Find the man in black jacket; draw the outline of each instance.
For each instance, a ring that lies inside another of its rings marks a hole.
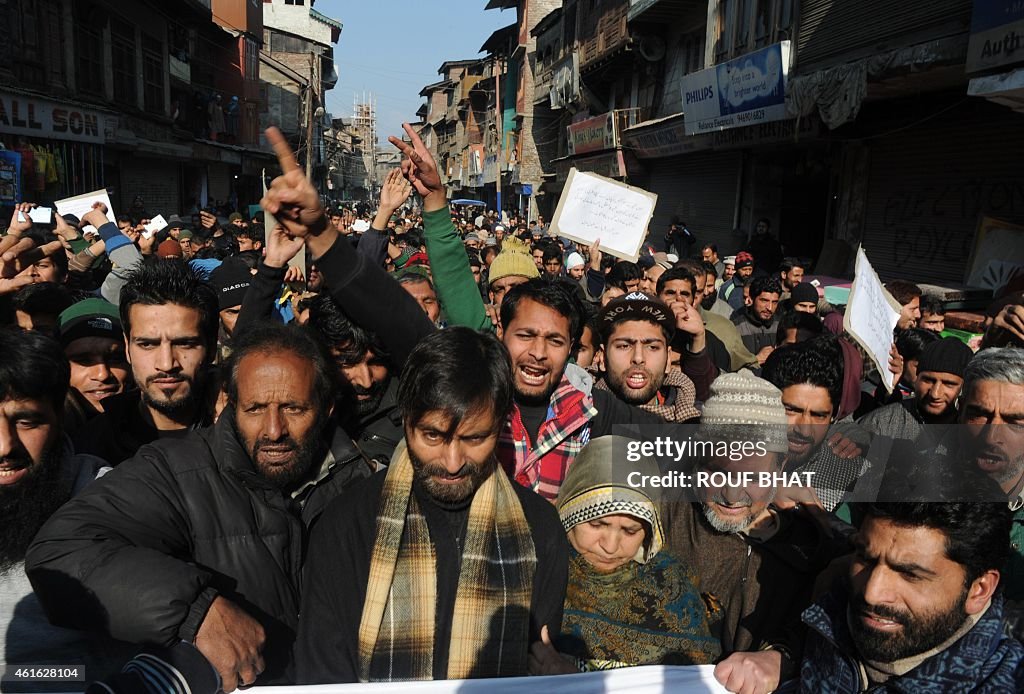
[[[574,291],[560,283],[537,278],[511,288],[502,301],[500,315],[502,340],[512,360],[514,406],[502,429],[497,454],[502,467],[519,483],[553,501],[563,478],[578,452],[589,439],[612,433],[617,425],[666,425],[664,420],[618,400],[608,391],[594,390],[592,377],[568,360],[583,331],[583,308]],[[395,365],[404,365],[416,344],[437,329],[400,285],[339,241],[337,231],[329,227],[317,191],[303,175],[284,137],[273,128],[267,131],[285,174],[275,180],[261,204],[279,219],[285,232],[295,239],[301,238],[323,272],[328,292],[351,320],[376,334],[391,353]],[[429,153],[408,123],[405,127],[416,149],[395,138],[389,139],[409,158],[404,164],[417,192],[424,197],[425,214],[448,209],[443,185]]]
[[[529,644],[539,639],[542,627],[559,632],[568,570],[568,546],[555,508],[533,492],[511,482],[499,468],[495,455],[500,431],[512,405],[512,371],[507,353],[494,336],[457,326],[430,335],[413,350],[403,371],[398,391],[406,441],[396,451],[388,469],[363,482],[332,504],[312,535],[309,563],[305,569],[299,638],[295,649],[298,677],[301,683],[324,683],[525,676]]]
[[[288,659],[298,617],[300,572],[307,531],[326,505],[354,480],[370,473],[348,438],[331,424],[335,385],[329,359],[317,342],[300,328],[265,323],[240,336],[226,370],[228,403],[216,425],[179,441],[160,441],[145,447],[58,511],[42,529],[29,550],[25,569],[50,620],[57,625],[102,632],[128,642],[167,647],[181,640],[194,643],[220,674],[225,692],[243,684],[280,681]]]
[[[208,398],[209,371],[216,354],[218,323],[218,299],[212,288],[187,264],[179,260],[160,259],[155,262],[144,262],[133,270],[122,290],[119,308],[127,346],[126,352],[137,388],[104,398],[104,411],[75,437],[75,452],[99,456],[113,467],[130,458],[145,444],[164,438],[184,438],[190,431],[211,424],[213,408]]]

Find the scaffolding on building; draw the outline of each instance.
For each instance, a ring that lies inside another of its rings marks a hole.
[[[372,92],[368,94],[364,91],[361,101],[358,94],[353,94],[353,129],[361,139],[364,164],[369,180],[369,189],[371,197],[375,197],[378,189],[378,183],[376,173],[376,151],[378,142],[376,124],[376,99]]]

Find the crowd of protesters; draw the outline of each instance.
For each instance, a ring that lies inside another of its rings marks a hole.
[[[0,664],[82,663],[91,691],[230,691],[247,686],[553,675],[643,665],[714,665],[714,676],[728,691],[761,694],[793,682],[802,691],[1024,691],[1024,302],[1014,286],[993,301],[980,345],[944,335],[944,302],[902,279],[886,285],[902,309],[886,369],[880,372],[844,328],[843,309],[824,302],[809,259],[788,257],[763,219],[743,249],[726,257],[682,225],[672,225],[661,252],[646,246],[635,263],[565,239],[546,222],[449,205],[440,176],[418,136],[407,126],[403,165],[386,176],[374,215],[325,207],[277,130],[267,131],[283,170],[260,203],[274,223],[201,211],[185,218],[165,209],[168,227],[150,234],[149,220],[114,216],[100,202],[80,219],[55,214],[53,226],[30,222],[31,203],[18,204],[0,244],[0,539]],[[668,493],[632,482],[667,472],[661,455],[625,456],[637,438],[708,441],[706,452],[674,461],[683,472],[797,476],[808,484],[710,483]],[[67,684],[3,681],[2,691],[59,690]]]

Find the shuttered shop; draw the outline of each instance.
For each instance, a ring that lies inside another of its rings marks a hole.
[[[972,6],[971,0],[930,0],[922,1],[866,0],[809,0],[801,4],[797,37],[797,58],[801,72],[805,72],[812,65],[833,63],[910,44],[953,35],[969,30]]]
[[[665,231],[674,220],[685,223],[696,236],[699,243],[716,243],[723,254],[733,251],[732,229],[740,162],[740,152],[722,152],[693,153],[644,161],[649,173],[647,189],[659,196],[651,224],[652,237]]]
[[[975,229],[981,214],[1008,219],[1024,219],[1024,117],[1005,108],[973,99],[942,118],[870,142],[870,167],[863,239],[868,257],[883,279],[904,278],[913,281],[962,285]]]

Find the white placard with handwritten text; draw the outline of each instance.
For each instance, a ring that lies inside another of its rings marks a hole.
[[[80,219],[93,208],[94,203],[99,202],[103,203],[107,209],[107,217],[110,222],[116,222],[113,209],[106,189],[102,189],[92,192],[56,201],[55,205],[59,215],[73,215]]]
[[[602,251],[628,261],[636,261],[657,201],[657,195],[593,173],[577,171],[574,167],[569,174],[551,224],[557,235],[588,246],[600,239]]]
[[[901,306],[884,287],[867,258],[862,247],[858,247],[855,268],[855,278],[851,288],[843,324],[845,329],[868,353],[880,375],[882,383],[891,394],[893,388],[892,377],[888,367],[890,349],[894,339],[893,333],[901,313]]]

